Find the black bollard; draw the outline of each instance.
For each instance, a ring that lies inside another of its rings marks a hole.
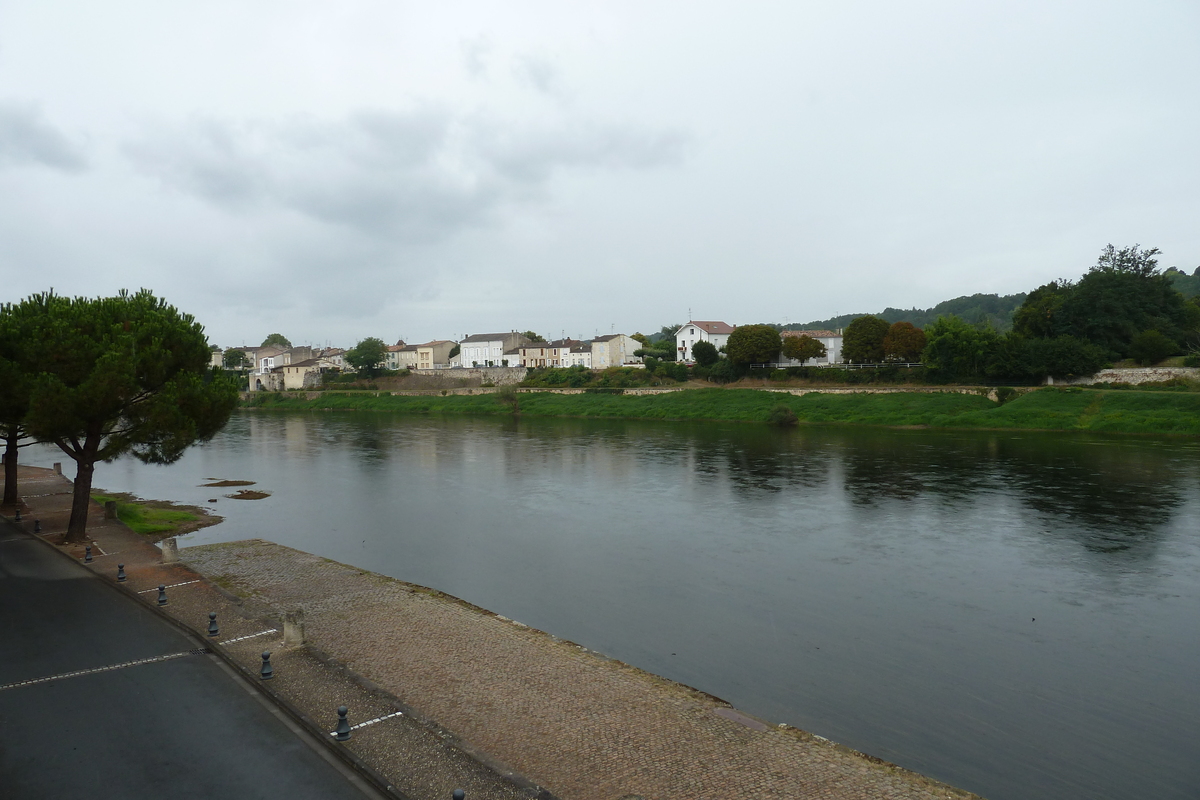
[[[15,510],[15,516],[14,521],[18,523],[22,521],[21,512],[18,506]]]
[[[87,545],[85,548],[85,552],[84,563],[92,563],[93,559],[91,546]]]
[[[465,796],[465,792],[461,789],[455,789],[452,795],[453,800],[464,800]]]
[[[160,606],[165,606],[168,602],[165,590],[165,585],[158,585],[158,593],[157,604]]]
[[[209,612],[209,622],[207,632],[209,637],[217,637],[219,634],[219,628],[216,619],[216,612]]]
[[[118,563],[117,582],[126,582],[126,575],[124,571],[124,567],[123,563]]]
[[[35,519],[34,524],[34,533],[41,533],[41,527],[40,520]]]
[[[274,676],[274,671],[270,661],[271,651],[264,651],[262,654],[262,664],[260,674],[261,680],[271,680]]]
[[[337,710],[338,716],[338,722],[335,731],[335,737],[337,741],[348,741],[351,737],[351,728],[347,719],[348,709],[346,706],[339,706]]]

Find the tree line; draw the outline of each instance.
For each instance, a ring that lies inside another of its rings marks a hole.
[[[190,445],[210,439],[224,426],[237,403],[237,384],[219,368],[210,367],[211,351],[201,325],[146,289],[135,293],[124,291],[113,297],[68,298],[49,293],[34,295],[20,302],[0,305],[0,431],[5,441],[5,506],[20,504],[16,473],[19,448],[34,443],[54,444],[76,463],[76,473],[67,541],[84,542],[94,467],[128,452],[143,462],[166,464],[178,460]]]
[[[843,323],[842,361],[856,364],[921,363],[926,377],[937,382],[986,380],[1036,383],[1046,378],[1093,374],[1107,364],[1126,358],[1148,365],[1187,351],[1189,364],[1200,366],[1200,293],[1190,298],[1178,291],[1200,277],[1158,268],[1158,248],[1142,249],[1139,244],[1119,249],[1110,244],[1101,253],[1096,264],[1078,280],[1055,280],[1027,294],[1006,296],[978,295],[945,303],[935,308],[964,307],[970,317],[943,312],[923,329],[909,319],[889,319],[881,315],[863,315],[826,321]],[[723,354],[707,343],[698,342],[693,349],[698,375],[725,383],[747,374],[751,364],[775,363],[780,354],[802,362],[825,356],[824,345],[809,336],[781,336],[777,324],[740,325],[730,336]],[[682,380],[659,364],[675,358],[673,335],[679,326],[664,326],[659,333],[641,339],[648,368]],[[992,315],[1006,310],[1011,318],[998,325]]]

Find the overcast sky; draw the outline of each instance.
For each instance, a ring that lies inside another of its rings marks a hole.
[[[275,330],[300,343],[351,345],[365,336],[412,342],[513,328],[557,336],[654,329],[687,319],[798,322],[889,306],[920,307],[974,292],[1013,293],[1084,272],[1106,243],[1159,246],[1163,265],[1193,270],[1200,262],[1200,5],[1196,2],[895,2],[414,2],[363,0],[210,0],[204,3],[0,0],[0,300],[14,300],[42,290],[90,296],[146,286],[199,319],[217,345],[255,344]]]

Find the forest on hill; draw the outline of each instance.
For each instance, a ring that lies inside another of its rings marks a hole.
[[[1186,297],[1191,297],[1200,296],[1200,267],[1197,267],[1195,271],[1190,275],[1172,266],[1163,272],[1171,281],[1174,288]]]
[[[971,324],[989,323],[1000,333],[1006,332],[1012,328],[1013,313],[1024,303],[1027,296],[1024,292],[1012,295],[976,294],[947,300],[927,309],[900,309],[890,307],[874,315],[890,323],[906,321],[919,328],[924,328],[933,323],[940,316],[954,315]],[[856,318],[866,316],[865,312],[841,315],[833,318],[800,324],[774,325],[778,330],[836,330],[844,328]]]
[[[940,316],[954,315],[973,325],[988,323],[999,333],[1005,333],[1012,329],[1014,312],[1023,304],[1028,295],[1023,293],[1009,295],[977,294],[947,300],[927,309],[901,309],[890,307],[873,315],[892,323],[906,321],[919,328],[926,328]],[[804,323],[772,324],[778,330],[836,330],[845,328],[852,320],[867,315],[863,312],[842,315],[828,319]],[[1200,266],[1190,275],[1172,266],[1163,272],[1171,281],[1174,288],[1186,297],[1200,296]]]

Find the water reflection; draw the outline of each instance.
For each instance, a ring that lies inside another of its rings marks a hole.
[[[760,426],[559,419],[463,419],[345,413],[285,414],[239,414],[224,434],[168,469],[121,461],[96,477],[105,488],[203,504],[212,491],[196,488],[207,477],[254,479],[272,498],[221,510],[228,521],[191,537],[195,542],[261,537],[443,590],[727,699],[769,719],[795,724],[1000,800],[1011,798],[1187,797],[1200,780],[1200,691],[1193,677],[1200,655],[1200,447],[1189,441],[979,432],[896,431],[807,427],[785,431]]]
[[[566,484],[597,486],[628,482],[634,474],[667,492],[689,487],[719,489],[729,500],[751,506],[785,502],[797,495],[841,495],[854,506],[870,508],[883,504],[936,502],[953,511],[995,492],[1015,497],[1031,511],[1045,536],[1070,539],[1092,553],[1151,558],[1159,531],[1168,527],[1196,482],[1194,460],[1166,457],[1153,446],[1125,439],[1099,439],[1030,434],[839,430],[811,428],[783,431],[748,425],[672,425],[574,420],[417,420],[385,414],[263,415],[239,417],[243,440],[257,456],[303,459],[339,451],[359,471],[375,469],[401,452],[425,471],[466,470],[466,486],[502,475],[518,481],[536,477],[543,488],[531,490],[540,500],[577,491]]]

